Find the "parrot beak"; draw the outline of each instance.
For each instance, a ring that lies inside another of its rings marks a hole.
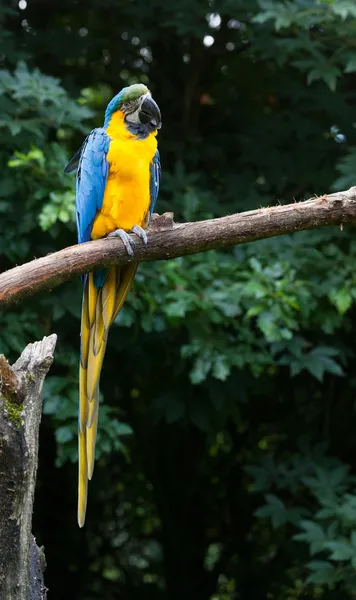
[[[141,124],[150,124],[155,129],[161,129],[161,113],[159,108],[155,101],[149,96],[146,96],[143,101],[139,113],[139,119]]]

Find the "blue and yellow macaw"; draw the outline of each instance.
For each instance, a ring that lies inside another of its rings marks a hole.
[[[121,90],[108,104],[105,114],[104,127],[94,129],[85,140],[81,148],[66,166],[65,173],[77,169],[76,188],[76,213],[78,244],[107,236],[117,236],[121,238],[129,254],[133,256],[134,241],[127,233],[135,233],[147,245],[147,236],[145,232],[158,196],[160,177],[160,161],[156,137],[161,124],[161,113],[148,88],[142,84],[134,84]],[[87,485],[93,474],[99,403],[99,380],[110,326],[116,318],[123,305],[135,275],[137,262],[122,267],[114,266],[87,274],[83,278],[84,287],[82,304],[78,441],[79,456],[78,507],[78,523],[81,528],[84,524],[87,500]]]

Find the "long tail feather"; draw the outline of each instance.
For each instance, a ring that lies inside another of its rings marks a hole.
[[[111,268],[105,284],[102,290],[102,316],[104,327],[107,332],[111,324],[116,304],[116,295],[117,286],[119,282],[120,278],[120,269],[116,268]],[[111,293],[114,289],[116,293]]]
[[[83,295],[81,330],[80,390],[79,425],[79,439],[78,443],[79,457],[78,507],[78,523],[80,527],[84,525],[87,501],[87,482],[92,478],[94,467],[99,405],[99,380],[106,348],[108,333],[110,326],[116,318],[125,301],[137,269],[137,263],[123,267],[111,267],[108,271],[104,282],[100,288],[96,287],[94,274],[89,274],[85,280]]]
[[[87,453],[87,457],[88,479],[91,480],[93,473],[94,469],[95,457],[95,448],[97,432],[98,421],[99,401],[99,387],[97,387],[94,398],[91,403],[92,408],[89,412],[89,417],[88,422],[86,444]]]
[[[129,291],[137,270],[138,262],[133,264],[117,269],[121,271],[118,281],[117,289],[116,302],[115,308],[111,322],[111,323],[115,320],[125,301]]]
[[[79,431],[78,440],[79,468],[78,491],[78,521],[79,527],[83,527],[85,520],[86,509],[87,503],[87,490],[88,482],[87,469],[87,465],[86,434]]]

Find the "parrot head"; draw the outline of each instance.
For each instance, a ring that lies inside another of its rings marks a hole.
[[[147,135],[161,128],[161,115],[159,107],[153,99],[150,92],[146,86],[142,84],[135,84],[124,88],[111,100],[106,109],[104,127],[108,125],[114,113],[121,111],[124,115],[124,120],[127,127],[131,132],[141,135]]]

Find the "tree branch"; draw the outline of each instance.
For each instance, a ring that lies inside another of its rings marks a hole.
[[[149,231],[149,242],[147,248],[134,237],[137,242],[134,262],[172,259],[180,256],[198,253],[213,249],[222,248],[297,231],[356,222],[356,186],[349,190],[319,197],[302,202],[239,213],[216,219],[178,224],[173,223],[173,214],[154,215]],[[111,264],[123,265],[133,261],[127,254],[120,239],[106,238],[67,248],[10,270],[0,275],[0,304],[9,304],[45,289],[51,289],[74,277],[95,269],[105,267]]]
[[[0,598],[8,600],[45,600],[46,594],[43,578],[45,563],[43,552],[37,545],[31,532],[34,497],[38,458],[38,440],[42,409],[42,388],[45,377],[52,363],[57,336],[52,335],[27,346],[18,360],[11,368],[4,356],[0,355]]]

